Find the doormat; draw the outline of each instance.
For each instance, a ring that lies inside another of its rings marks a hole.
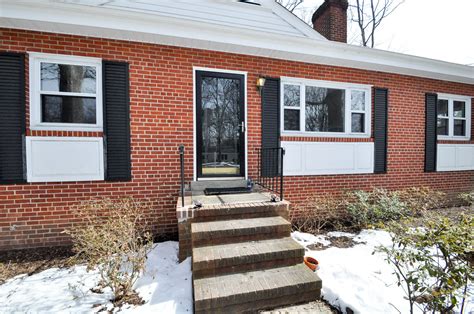
[[[251,193],[252,189],[253,188],[247,187],[234,187],[232,188],[206,188],[204,191],[205,195],[214,195],[231,194],[250,193]]]

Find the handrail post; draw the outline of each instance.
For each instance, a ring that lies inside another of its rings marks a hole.
[[[280,148],[281,155],[280,162],[280,199],[282,202],[284,197],[283,192],[283,160],[285,152],[284,148]]]
[[[184,145],[180,145],[179,148],[180,160],[181,186],[181,202],[183,208],[184,206],[184,166]]]

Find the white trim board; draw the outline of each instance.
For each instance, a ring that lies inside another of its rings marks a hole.
[[[205,67],[193,66],[193,181],[197,181],[197,152],[196,123],[196,71],[205,71],[221,73],[227,73],[243,75],[244,77],[244,108],[245,130],[245,136],[244,140],[245,144],[245,162],[244,160],[245,168],[245,179],[249,178],[248,177],[248,136],[247,95],[247,72],[243,71],[225,69],[209,68]],[[213,178],[201,178],[198,180],[213,180]],[[216,177],[215,180],[219,180],[222,178]],[[239,179],[238,177],[233,179]]]
[[[28,136],[26,139],[27,182],[60,182],[83,181],[91,181],[104,180],[104,160],[103,139],[99,137],[47,137]]]
[[[437,171],[459,171],[474,170],[474,144],[437,144]]]
[[[414,56],[346,44],[302,36],[293,36],[214,24],[203,21],[191,21],[164,16],[159,18],[154,15],[134,11],[116,10],[108,8],[44,1],[15,1],[9,0],[2,3],[0,27],[4,27],[106,38],[159,44],[235,53],[318,64],[323,64],[415,76],[470,84],[474,84],[474,67]]]
[[[307,142],[285,141],[280,144],[285,149],[284,166],[284,176],[291,176],[328,175],[345,174],[353,174],[374,173],[374,144],[371,142]]]

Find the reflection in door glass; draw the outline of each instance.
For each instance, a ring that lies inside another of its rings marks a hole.
[[[207,176],[232,176],[239,175],[241,162],[240,157],[241,116],[239,100],[240,98],[240,81],[236,79],[219,78],[211,77],[203,77],[201,89],[202,95],[201,103],[202,143],[202,175]]]

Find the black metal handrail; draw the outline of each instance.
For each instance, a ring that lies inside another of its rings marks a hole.
[[[182,207],[184,207],[185,202],[184,201],[185,182],[184,173],[184,145],[180,145],[179,147],[180,161],[180,174],[181,184],[180,188],[181,200]]]
[[[279,147],[275,148],[258,148],[258,176],[256,182],[258,185],[279,195],[280,200],[283,200],[284,196],[283,164],[283,160],[285,152],[283,148]]]

